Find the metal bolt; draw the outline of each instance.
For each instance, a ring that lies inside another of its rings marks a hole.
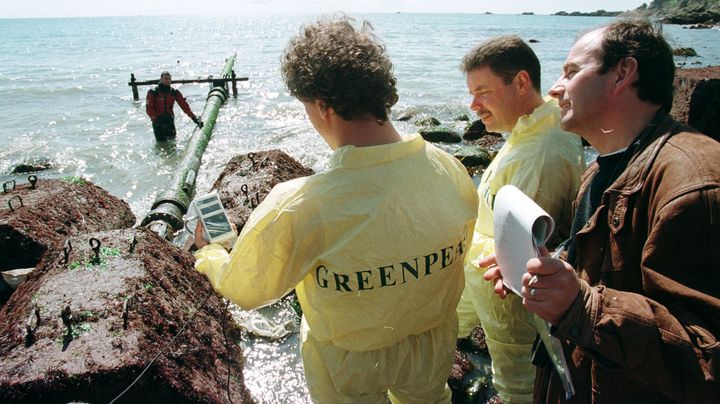
[[[98,264],[100,263],[100,255],[99,257],[101,243],[99,239],[95,238],[90,238],[89,243],[94,252],[94,256],[92,260],[93,264],[97,265]]]

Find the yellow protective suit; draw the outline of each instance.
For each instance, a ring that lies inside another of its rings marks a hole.
[[[500,396],[506,403],[531,402],[535,370],[531,362],[531,350],[537,332],[533,324],[531,315],[522,307],[522,299],[513,293],[505,299],[499,299],[494,293],[492,284],[481,278],[487,268],[478,268],[477,260],[494,252],[494,241],[493,203],[495,195],[503,185],[512,184],[521,190],[542,207],[555,220],[556,229],[548,244],[554,246],[569,235],[571,216],[571,205],[577,191],[585,166],[581,141],[579,137],[559,129],[559,110],[556,99],[549,99],[530,114],[520,117],[503,147],[484,173],[478,188],[480,200],[477,220],[472,245],[468,251],[465,268],[466,282],[461,301],[457,309],[459,317],[459,337],[465,337],[479,322],[485,331],[487,344],[492,361],[494,384]]]
[[[246,310],[272,303],[295,287],[304,315],[302,354],[310,392],[315,402],[355,402],[373,399],[390,391],[396,399],[411,402],[415,400],[436,401],[441,400],[452,363],[457,327],[455,310],[464,286],[463,265],[466,248],[470,242],[477,212],[478,199],[472,182],[465,169],[457,160],[415,135],[398,143],[360,148],[348,146],[337,149],[330,159],[328,171],[277,185],[251,215],[229,256],[220,245],[208,245],[196,253],[196,269],[207,275],[216,290]],[[353,377],[365,374],[368,378],[347,380],[351,368]]]

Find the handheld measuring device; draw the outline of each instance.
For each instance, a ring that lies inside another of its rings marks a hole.
[[[204,238],[211,243],[218,243],[222,244],[227,241],[233,239],[237,236],[231,226],[225,210],[219,198],[218,193],[214,191],[206,195],[196,198],[193,202],[197,215],[203,225]]]

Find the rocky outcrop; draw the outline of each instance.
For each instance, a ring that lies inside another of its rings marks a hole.
[[[216,295],[204,276],[193,269],[194,258],[147,229],[127,229],[87,234],[71,238],[64,248],[52,247],[26,282],[21,285],[0,313],[0,402],[110,402],[117,398],[122,402],[165,403],[176,402],[252,402],[244,383],[242,350],[239,344],[241,333],[225,309],[225,303]]]
[[[419,130],[419,134],[428,142],[453,143],[458,143],[462,141],[460,136],[453,130],[449,128],[441,127],[437,127],[429,128],[427,127]]]
[[[645,7],[641,7],[637,10],[645,14],[660,18],[662,23],[673,24],[716,24],[720,23],[720,2],[713,0],[685,0],[681,1],[673,0],[655,0]]]
[[[613,17],[618,15],[622,13],[621,11],[608,11],[601,9],[591,12],[584,12],[574,11],[569,13],[565,11],[560,11],[551,15],[564,16],[580,16],[587,17],[585,16],[592,17]]]
[[[707,67],[705,68],[696,68],[678,69],[676,73],[674,99],[671,114],[675,119],[687,124],[720,141],[720,110],[718,106],[720,102],[720,67]]]
[[[271,150],[248,153],[236,156],[227,163],[224,169],[212,185],[212,190],[216,190],[226,210],[229,220],[236,225],[239,232],[256,206],[263,201],[272,188],[279,183],[314,174],[313,170],[306,167],[282,151],[278,150]]]
[[[54,245],[61,245],[69,237],[88,232],[127,228],[133,226],[136,220],[127,203],[123,201],[85,179],[70,177],[63,179],[39,179],[34,175],[30,175],[28,183],[18,184],[13,180],[5,183],[0,198],[0,236],[0,271],[35,267],[45,252]],[[7,300],[10,291],[0,279],[0,304]]]

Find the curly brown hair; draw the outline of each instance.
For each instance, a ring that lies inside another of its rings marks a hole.
[[[302,28],[299,35],[291,39],[282,57],[281,71],[289,92],[303,102],[321,101],[334,110],[336,114],[346,120],[350,120],[371,114],[377,120],[387,121],[389,110],[397,101],[396,79],[392,71],[392,65],[384,47],[374,36],[368,23],[364,22],[362,30],[356,30],[348,17],[333,20],[322,20]]]

